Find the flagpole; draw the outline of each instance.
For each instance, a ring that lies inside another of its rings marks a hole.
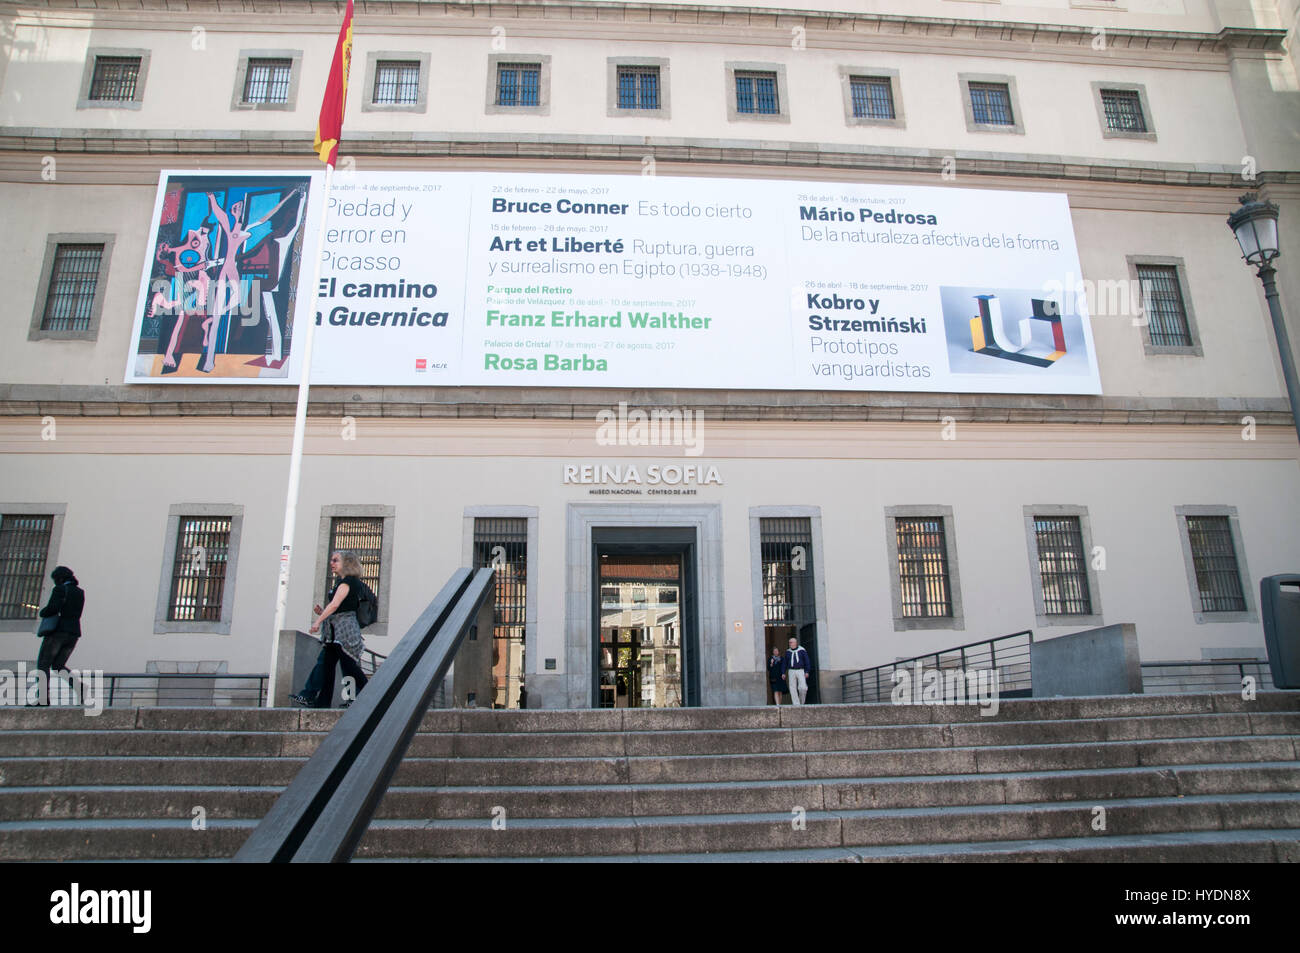
[[[309,393],[314,334],[319,296],[321,261],[320,251],[324,246],[329,195],[335,166],[331,163],[326,165],[312,275],[310,304],[300,373],[280,560],[280,564],[266,701],[266,707],[273,707],[281,630],[285,624],[290,567],[300,485],[301,467]]]

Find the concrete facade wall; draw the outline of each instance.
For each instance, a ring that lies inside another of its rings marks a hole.
[[[661,501],[707,507],[720,528],[701,588],[716,597],[701,634],[709,664],[704,703],[760,702],[763,665],[751,515],[762,507],[817,512],[818,646],[824,686],[837,673],[1032,627],[1039,640],[1093,626],[1134,623],[1143,659],[1195,659],[1209,648],[1261,648],[1259,613],[1224,623],[1197,619],[1175,508],[1232,507],[1251,590],[1262,576],[1300,569],[1298,450],[1260,283],[1242,263],[1224,220],[1245,188],[1259,186],[1282,208],[1280,290],[1295,344],[1300,338],[1300,210],[1300,103],[1293,0],[862,0],[850,15],[820,16],[813,2],[461,5],[446,10],[397,0],[383,14],[359,12],[343,153],[363,169],[474,169],[641,174],[643,156],[656,157],[656,174],[882,182],[1068,193],[1083,275],[1056,277],[1116,290],[1133,280],[1134,260],[1177,261],[1185,281],[1200,354],[1149,354],[1133,312],[1098,294],[1089,301],[1104,396],[1083,398],[885,394],[336,388],[316,392],[304,466],[287,626],[304,628],[324,558],[316,551],[322,513],[343,505],[393,508],[387,634],[370,636],[372,649],[386,654],[468,551],[469,513],[536,511],[530,535],[529,692],[531,704],[581,704],[583,650],[570,523],[574,510],[610,501],[561,480],[565,463],[683,463],[719,467],[724,483]],[[184,14],[87,3],[9,5],[0,11],[0,203],[13,226],[0,233],[0,267],[11,312],[0,331],[0,513],[47,505],[62,516],[54,560],[75,567],[89,596],[78,666],[137,671],[154,661],[225,661],[229,672],[266,671],[287,473],[292,391],[285,387],[124,386],[122,380],[159,169],[305,168],[340,11],[286,0],[275,13],[233,14],[199,1]],[[240,508],[242,525],[229,634],[155,631],[169,514],[186,506]],[[960,567],[961,629],[897,627],[891,604],[886,510],[922,506],[948,511]],[[1076,507],[1094,544],[1096,619],[1084,625],[1042,625],[1037,616],[1025,507]],[[113,239],[101,320],[93,340],[29,340],[49,236],[90,233]],[[596,446],[594,411],[623,401],[705,408],[709,437],[700,458]],[[149,66],[138,109],[78,106],[89,53],[143,49]],[[365,109],[367,60],[378,50],[428,58],[427,105],[416,112]],[[608,115],[610,57],[664,59],[671,106],[666,117]],[[550,57],[549,105],[543,116],[488,109],[492,55]],[[302,55],[292,109],[239,109],[236,85],[241,56],[272,50]],[[893,71],[904,123],[886,128],[846,122],[842,69]],[[958,77],[965,74],[1011,77],[1022,132],[968,131]],[[728,117],[726,65],[743,61],[784,71],[784,118]],[[1094,83],[1141,85],[1155,139],[1106,138],[1096,109]],[[0,621],[0,660],[35,656],[34,624]],[[676,519],[647,495],[608,504],[644,508],[646,526]],[[356,411],[358,440],[340,440],[339,417]],[[941,419],[954,413],[958,439],[942,439]]]

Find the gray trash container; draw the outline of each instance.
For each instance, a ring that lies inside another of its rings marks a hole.
[[[1274,686],[1279,689],[1300,689],[1300,574],[1280,574],[1261,579],[1260,587],[1263,624],[1266,645]]]

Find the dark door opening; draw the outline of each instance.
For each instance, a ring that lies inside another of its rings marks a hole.
[[[699,690],[695,587],[694,529],[687,528],[598,528],[593,530],[593,627],[594,633],[593,706],[606,708],[675,707],[698,705]]]

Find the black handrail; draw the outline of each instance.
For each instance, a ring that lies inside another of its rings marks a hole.
[[[234,858],[234,862],[347,862],[360,841],[434,695],[466,636],[478,628],[490,636],[494,606],[493,570],[458,569],[415,623],[275,804]]]
[[[956,646],[847,673],[841,674],[841,697],[844,702],[862,702],[867,700],[867,694],[871,693],[876,701],[888,698],[894,686],[891,678],[885,678],[883,687],[881,675],[911,664],[932,660],[935,668],[953,668],[941,664],[941,657],[957,653],[959,660],[958,668],[964,671],[968,666],[969,656],[980,654],[969,650],[987,646],[990,668],[998,668],[997,643],[1027,637],[1028,644],[1032,647],[1033,639],[1032,629]],[[1003,665],[1010,663],[1029,665],[1029,654],[1007,656],[1004,652]],[[1002,694],[1026,692],[1031,686],[1028,676],[1021,687],[1017,679],[1016,688],[1008,689],[1003,685]],[[853,689],[850,680],[854,680]]]

